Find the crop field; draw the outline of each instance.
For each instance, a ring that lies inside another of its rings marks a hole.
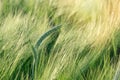
[[[0,0],[0,80],[120,80],[120,0]]]

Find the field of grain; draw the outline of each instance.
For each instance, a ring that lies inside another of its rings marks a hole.
[[[119,59],[120,53],[120,0],[0,0],[0,80],[120,80],[120,57]]]

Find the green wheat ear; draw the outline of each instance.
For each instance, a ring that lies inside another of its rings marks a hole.
[[[38,55],[37,51],[42,42],[50,35],[55,32],[59,30],[61,27],[61,25],[58,25],[54,27],[43,34],[38,40],[35,45],[35,47],[32,46],[32,48],[34,55],[34,60],[36,60],[35,63],[37,60],[37,64],[38,63],[37,59],[38,61]]]
[[[37,52],[39,51],[37,51],[41,44],[48,36],[57,31],[61,28],[61,25],[57,25],[59,26],[56,26],[44,33],[38,40],[35,45],[34,47],[31,43],[32,42],[30,42],[33,53],[33,66],[32,75],[32,79],[34,79],[34,77],[36,70],[38,66],[38,59],[39,61],[38,53]]]
[[[41,44],[43,40],[51,34],[60,29],[61,27],[61,25],[58,25],[54,27],[48,31],[43,34],[38,40],[35,45],[35,48],[38,49]]]

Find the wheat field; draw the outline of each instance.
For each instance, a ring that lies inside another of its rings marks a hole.
[[[120,53],[120,0],[0,0],[0,80],[120,80],[120,57],[119,59]]]

